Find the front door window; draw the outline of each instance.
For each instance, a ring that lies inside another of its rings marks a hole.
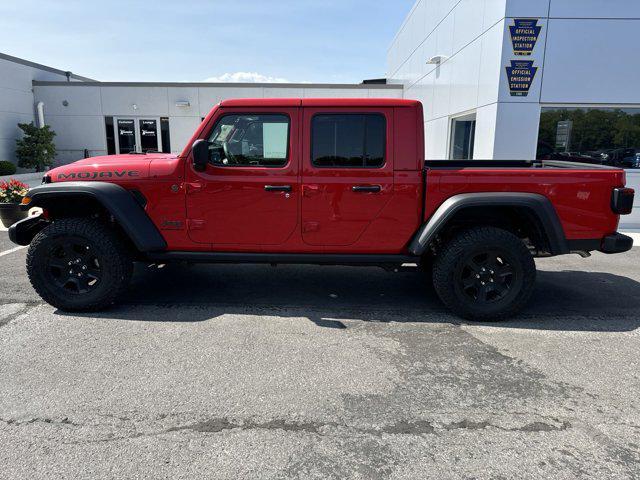
[[[209,138],[212,165],[228,167],[262,167],[279,168],[286,166],[289,141],[289,132],[290,122],[288,116],[275,114],[255,115],[245,114],[237,115],[225,115],[217,124]]]

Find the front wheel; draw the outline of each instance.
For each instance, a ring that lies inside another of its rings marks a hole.
[[[81,218],[70,218],[55,221],[39,233],[31,243],[27,256],[27,272],[32,285],[36,291],[45,301],[53,306],[66,311],[94,311],[102,309],[113,303],[126,289],[132,273],[133,262],[126,245],[115,230],[95,219]]]
[[[445,305],[455,313],[464,318],[477,321],[499,321],[515,315],[524,308],[532,295],[536,274],[535,262],[531,254],[521,239],[507,231],[491,227],[480,227],[468,230],[453,238],[444,248],[436,260],[433,271],[433,281],[436,292]]]

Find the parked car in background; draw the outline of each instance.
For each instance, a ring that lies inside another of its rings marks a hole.
[[[537,160],[554,160],[601,165],[609,165],[607,158],[603,157],[599,154],[593,155],[588,153],[570,152],[559,152],[549,145],[543,142],[539,142],[537,152]]]

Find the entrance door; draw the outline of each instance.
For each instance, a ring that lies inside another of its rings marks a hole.
[[[190,160],[187,169],[187,207],[189,236],[195,242],[212,244],[214,250],[274,251],[294,233],[298,225],[298,212],[299,190],[298,171],[299,151],[298,142],[299,108],[260,109],[226,108],[215,118],[213,128],[206,137],[209,143],[209,163],[203,172],[195,171]]]
[[[316,246],[348,246],[354,244],[377,217],[393,196],[393,179],[392,136],[387,132],[392,132],[392,109],[350,109],[354,111],[335,114],[330,109],[316,108],[305,108],[304,119],[304,156],[302,178],[302,236],[305,243]]]
[[[139,119],[138,122],[140,141],[140,153],[157,152],[162,151],[160,137],[158,130],[158,119]]]
[[[162,151],[162,146],[159,131],[159,118],[115,118],[114,126],[116,130],[115,140],[116,154],[159,152]]]
[[[115,123],[116,133],[116,154],[125,154],[137,152],[137,144],[138,146],[137,138],[136,123],[134,119],[126,119],[118,118]]]

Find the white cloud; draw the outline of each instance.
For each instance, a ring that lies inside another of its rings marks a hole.
[[[256,72],[236,72],[234,73],[225,73],[219,76],[209,77],[203,81],[207,83],[291,83],[287,79],[279,77],[266,76]]]

